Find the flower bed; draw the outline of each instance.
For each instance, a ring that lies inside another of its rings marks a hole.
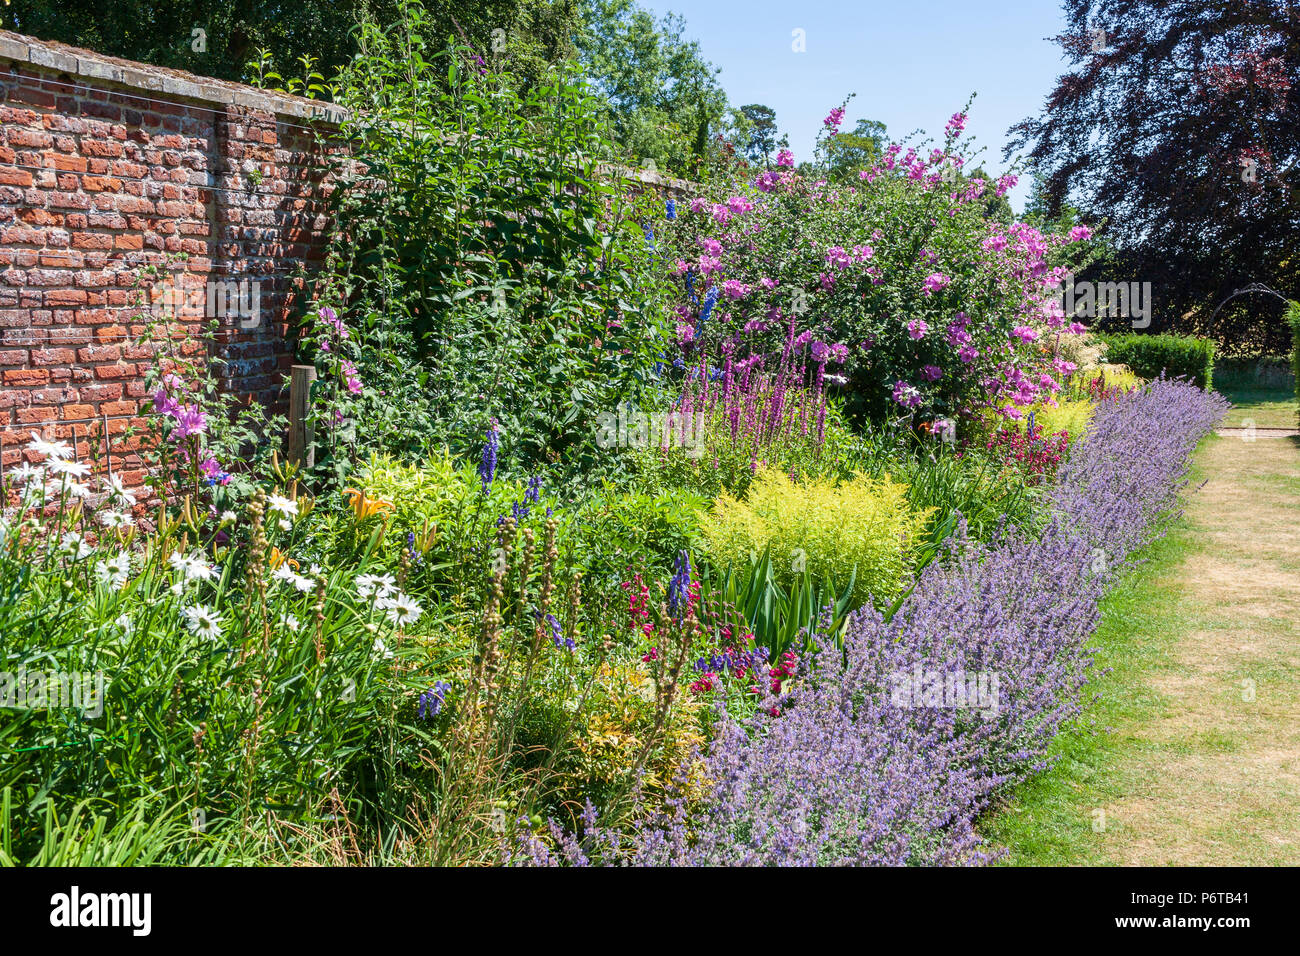
[[[1011,529],[991,546],[956,538],[948,560],[930,565],[901,609],[889,620],[868,608],[850,622],[843,660],[828,644],[779,699],[777,711],[760,709],[748,720],[726,719],[701,772],[714,783],[702,814],[679,802],[673,815],[638,828],[630,852],[623,836],[602,829],[589,808],[583,840],[556,831],[557,852],[536,837],[523,840],[516,861],[579,863],[628,859],[647,865],[985,863],[992,852],[981,844],[972,824],[996,791],[1048,765],[1047,749],[1061,724],[1076,713],[1093,651],[1086,647],[1098,621],[1098,601],[1115,576],[1132,567],[1134,553],[1153,538],[1176,508],[1192,449],[1226,412],[1226,401],[1183,383],[1159,381],[1101,406],[1089,437],[1077,446],[1051,495],[1057,515],[1045,533],[1035,538]],[[987,707],[931,705],[932,676],[986,675],[995,692]]]

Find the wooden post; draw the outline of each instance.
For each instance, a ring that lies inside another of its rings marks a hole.
[[[291,462],[303,468],[311,468],[314,464],[314,454],[311,431],[308,421],[310,406],[310,389],[317,376],[316,368],[311,365],[293,365],[291,371],[290,420],[288,442],[288,457]]]

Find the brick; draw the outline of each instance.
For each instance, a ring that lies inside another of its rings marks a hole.
[[[27,187],[33,184],[31,173],[26,170],[14,168],[0,168],[0,185],[20,187]]]
[[[46,384],[50,379],[51,372],[47,369],[20,369],[16,370],[6,370],[3,374],[3,381],[5,386],[37,386]]]

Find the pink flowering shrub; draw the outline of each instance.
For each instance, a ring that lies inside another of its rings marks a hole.
[[[707,196],[690,201],[666,238],[671,245],[670,270],[682,295],[675,320],[692,331],[678,342],[690,362],[707,353],[717,365],[755,355],[780,355],[792,321],[801,342],[822,341],[842,348],[850,411],[878,418],[897,416],[971,416],[982,406],[1002,410],[1031,403],[1059,391],[1064,375],[1058,353],[1062,337],[1083,329],[1066,323],[1056,288],[1062,282],[1070,243],[1086,239],[1087,230],[1076,227],[1069,236],[1046,233],[1025,223],[1002,223],[987,217],[986,200],[1014,186],[1014,175],[994,182],[960,173],[966,163],[957,146],[966,118],[960,113],[948,123],[942,147],[927,151],[892,144],[875,164],[845,186],[797,173],[788,151],[781,151],[776,167],[756,177],[737,165],[714,179]],[[843,114],[833,110],[823,127],[823,136],[833,135]]]

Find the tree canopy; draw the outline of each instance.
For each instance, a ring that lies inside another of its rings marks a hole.
[[[1294,239],[1300,220],[1300,196],[1296,190],[1300,144],[1300,7],[1288,0],[1244,0],[1230,3],[1199,0],[1066,0],[1067,30],[1056,39],[1072,64],[1048,98],[1041,114],[1016,125],[1007,153],[1028,145],[1041,181],[1041,212],[1053,219],[1070,203],[1091,223],[1109,217],[1114,241],[1126,254],[1129,278],[1153,281],[1164,325],[1178,324],[1186,310],[1208,313],[1226,293],[1253,280],[1268,281],[1290,296],[1300,294],[1300,262],[1294,254]],[[1198,329],[1231,339],[1232,330]]]

